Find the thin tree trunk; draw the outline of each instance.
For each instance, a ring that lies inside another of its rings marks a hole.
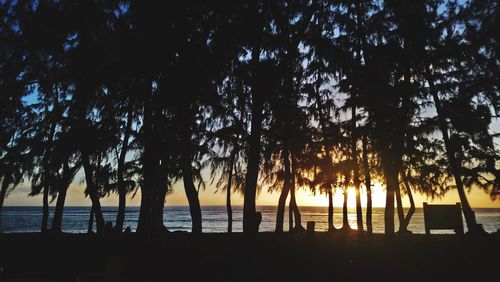
[[[199,203],[198,192],[193,181],[193,175],[191,161],[192,157],[191,148],[191,136],[189,131],[185,127],[183,130],[183,143],[181,155],[181,166],[184,186],[186,195],[188,200],[192,222],[192,232],[198,234],[202,233],[202,220],[200,202]]]
[[[195,187],[193,180],[193,177],[191,165],[188,160],[182,160],[183,164],[182,172],[183,176],[183,181],[186,195],[188,200],[192,222],[192,232],[199,235],[202,231],[202,224],[201,209],[198,197],[198,192]]]
[[[48,138],[47,146],[44,151],[43,162],[43,197],[42,202],[43,200],[42,215],[42,222],[41,231],[46,232],[48,228],[49,208],[50,178],[51,173],[49,159],[54,136],[55,132],[56,123],[57,122],[53,121],[50,126]],[[54,105],[54,108],[57,108],[57,100]],[[45,109],[48,111],[48,108]]]
[[[74,175],[74,172],[70,170],[70,169],[66,160],[63,166],[62,178],[61,185],[58,190],[58,194],[51,228],[53,232],[62,232],[62,221],[64,209],[65,202],[67,191],[72,180]]]
[[[393,177],[395,182],[394,186],[396,198],[397,205],[397,209],[399,224],[399,234],[407,233],[407,230],[404,222],[405,222],[404,210],[402,205],[402,201],[401,190],[399,180],[399,172],[402,166],[402,157],[404,152],[404,148],[406,133],[402,130],[400,130],[398,136],[395,141],[397,142],[396,150],[395,150],[398,154],[397,161],[395,167],[393,171]],[[404,61],[404,82],[407,91],[410,91],[412,87],[411,78],[411,60],[410,62],[412,56],[410,47],[408,43],[408,39],[407,34],[403,34],[404,42],[404,54],[405,52]],[[409,112],[408,108],[410,101],[409,95],[402,95],[402,111],[403,115],[402,119],[406,121],[411,121],[411,117],[407,117]]]
[[[276,228],[276,232],[280,233],[284,231],[284,218],[285,212],[286,200],[288,196],[290,190],[288,185],[284,184],[280,194],[277,211]]]
[[[331,186],[330,189],[328,191],[328,200],[329,204],[328,209],[328,231],[331,232],[335,231],[336,229],[334,226],[333,218],[334,214],[333,197],[333,192]]]
[[[143,126],[142,126],[144,142],[143,155],[143,183],[141,186],[141,204],[137,232],[142,234],[147,237],[153,235],[154,229],[154,207],[157,203],[155,197],[158,196],[156,180],[156,175],[158,168],[157,158],[155,156],[155,138],[153,130],[154,126],[153,105],[153,80],[151,71],[152,55],[151,49],[152,47],[152,23],[151,16],[152,12],[151,3],[148,1],[143,1],[138,7],[138,34],[142,35],[140,39],[141,43],[143,64],[141,67],[143,79],[142,88],[144,100],[143,107]]]
[[[140,207],[139,218],[137,227],[136,232],[145,235],[146,237],[152,235],[152,217],[151,186],[148,185],[147,187],[145,183],[141,185],[141,202]],[[143,165],[143,170],[146,171],[146,170]]]
[[[132,118],[131,102],[129,100],[129,110],[127,114],[127,118],[124,137],[121,148],[120,154],[118,159],[117,168],[117,181],[119,201],[118,210],[116,218],[115,229],[121,231],[123,230],[123,226],[125,217],[126,201],[126,196],[127,192],[124,181],[124,167],[126,155],[128,151],[129,142],[130,134],[131,134]]]
[[[356,182],[355,180],[355,183],[358,182],[355,185],[355,191],[356,209],[357,227],[359,232],[361,232],[364,230],[363,223],[362,213],[361,198],[360,186],[359,175]]]
[[[353,181],[355,188],[356,214],[357,230],[361,232],[363,229],[363,223],[361,201],[360,184],[359,175],[357,143],[357,136],[356,113],[356,107],[354,104],[352,107],[352,128],[353,126],[351,139],[352,145],[351,143],[352,154],[351,158],[353,163]],[[354,100],[357,97],[353,96]]]
[[[343,201],[343,223],[342,230],[351,230],[348,219],[348,189],[349,181],[348,172],[346,172],[344,184]]]
[[[62,222],[64,210],[66,195],[67,197],[67,191],[73,180],[76,173],[80,166],[76,165],[71,168],[69,166],[69,160],[66,160],[63,164],[62,178],[61,185],[58,189],[58,195],[52,223],[52,231],[58,232],[62,232]]]
[[[296,189],[296,185],[295,176],[297,172],[295,157],[291,154],[290,153],[291,161],[291,175],[290,179],[291,201],[291,205],[293,210],[295,226],[294,226],[293,230],[298,231],[304,231],[305,229],[303,228],[301,218],[301,214],[296,201],[295,193]]]
[[[93,233],[93,224],[94,216],[95,212],[94,205],[92,205],[90,211],[88,223],[88,228],[87,233],[89,234]]]
[[[188,200],[192,223],[192,233],[198,234],[202,233],[202,220],[201,209],[197,190],[195,186],[193,176],[192,159],[193,157],[191,145],[192,141],[189,121],[191,120],[188,115],[189,107],[185,103],[183,109],[180,113],[184,123],[181,129],[182,146],[181,149],[181,167],[185,192]]]
[[[290,191],[290,176],[291,178],[290,167],[289,152],[286,148],[283,152],[284,179],[283,183],[283,187],[280,194],[277,211],[276,228],[276,232],[283,232],[284,219],[286,200]],[[289,228],[291,231],[293,227],[293,219],[291,216],[293,212],[290,203],[289,205],[289,219],[290,223]]]
[[[359,178],[358,153],[357,148],[358,135],[357,128],[357,118],[356,114],[357,100],[357,96],[361,89],[362,79],[361,74],[362,58],[361,56],[362,42],[364,35],[364,31],[362,19],[360,3],[355,3],[356,15],[357,51],[357,65],[355,86],[352,95],[352,105],[351,109],[352,121],[352,145],[352,157],[351,157],[353,164],[353,181],[355,188],[356,214],[357,229],[359,232],[363,231],[363,222],[360,187],[361,182]]]
[[[231,198],[231,185],[232,171],[229,176],[228,184],[226,190],[226,207],[228,218],[228,224],[227,231],[228,233],[232,233],[232,225],[233,219],[232,215]]]
[[[290,156],[288,149],[283,150],[284,156],[284,169],[285,177],[284,182],[287,187],[285,190],[288,190],[287,194],[290,193],[290,198],[288,208],[289,230],[291,233],[294,229],[294,202],[295,198],[293,197],[292,199],[292,195],[291,174]]]
[[[405,229],[408,233],[408,227],[412,217],[414,215],[415,211],[415,205],[414,200],[409,182],[405,173],[402,173],[403,180],[406,190],[407,191],[410,203],[410,207],[408,212],[406,216],[405,215],[404,226]]]
[[[66,187],[60,187],[61,190],[59,192],[57,198],[56,205],[54,213],[54,215],[52,223],[52,229],[51,227],[52,232],[61,232],[62,230],[62,220],[65,201],[67,193],[67,189],[70,188],[66,185],[63,185]]]
[[[1,233],[2,221],[2,213],[4,202],[9,184],[9,181],[6,179],[9,177],[4,176],[2,180],[2,183],[0,191],[0,231]]]
[[[49,188],[47,184],[44,184],[43,192],[43,196],[42,203],[43,201],[42,212],[42,221],[41,230],[42,232],[46,232],[48,228],[49,208]],[[43,169],[48,169],[46,168],[45,168]]]
[[[394,204],[395,188],[395,184],[391,176],[391,169],[388,164],[384,164],[384,174],[386,181],[387,186],[386,199],[386,205],[384,214],[385,230],[385,234],[390,236],[394,234],[395,229],[394,222]]]
[[[365,182],[367,194],[366,221],[368,235],[373,233],[372,216],[372,200],[371,181],[371,177],[369,164],[368,159],[367,140],[366,135],[363,135],[362,142],[362,148],[363,152],[362,152],[364,175],[365,173]]]
[[[162,169],[162,173],[164,173],[164,175],[161,180],[160,183],[158,201],[158,208],[156,212],[158,213],[156,217],[156,230],[160,232],[162,231],[166,231],[167,230],[164,224],[164,210],[166,197],[168,189],[168,182],[167,175],[164,169]]]
[[[348,217],[348,188],[346,187],[344,188],[343,197],[343,225],[342,229],[345,230],[350,230],[351,228],[349,224]]]
[[[291,195],[290,204],[292,211],[294,222],[293,230],[296,231],[306,230],[303,227],[301,223],[301,214],[296,202],[295,193],[295,188],[293,184],[290,190]]]
[[[252,106],[251,131],[248,143],[249,147],[248,152],[248,158],[247,171],[245,179],[244,201],[243,216],[243,233],[254,233],[258,232],[258,226],[256,208],[256,196],[257,182],[260,162],[261,138],[263,112],[263,99],[261,91],[259,67],[260,44],[257,43],[253,48],[252,53],[252,65],[253,69],[252,90]]]
[[[315,89],[314,93],[316,101],[316,104],[318,108],[318,114],[321,127],[322,134],[324,145],[327,151],[328,163],[330,170],[333,171],[332,158],[329,146],[327,146],[327,142],[328,138],[326,128],[326,120],[321,102],[321,98],[319,94],[319,90],[320,86],[318,82],[319,82],[320,75],[318,72],[317,77],[317,83],[315,83]],[[329,203],[328,214],[328,231],[335,231],[336,229],[333,223],[333,215],[334,211],[333,202],[333,192],[331,186],[328,192]]]
[[[92,209],[95,215],[96,221],[96,228],[97,234],[102,234],[103,229],[104,225],[104,219],[101,208],[97,187],[92,178],[92,171],[90,161],[88,155],[84,152],[82,152],[82,161],[84,169],[87,188],[88,193],[92,203]]]
[[[404,219],[405,218],[404,211],[402,204],[402,198],[400,189],[399,184],[395,187],[395,192],[397,208],[397,212],[399,225],[399,233],[401,233],[401,234],[406,232],[405,228]]]
[[[226,188],[226,207],[228,218],[228,227],[227,231],[228,233],[232,233],[232,225],[233,219],[232,215],[231,196],[232,183],[234,166],[235,166],[235,163],[237,151],[237,146],[233,146],[233,150],[231,153],[230,161],[228,166],[229,170],[227,187]]]
[[[126,202],[126,192],[123,190],[118,189],[118,209],[116,218],[115,229],[122,232],[124,223],[125,218]]]
[[[448,131],[448,127],[443,113],[440,99],[431,74],[429,64],[427,64],[426,73],[426,77],[429,84],[430,92],[433,98],[435,107],[437,112],[438,122],[439,127],[442,134],[447,156],[459,196],[463,212],[469,232],[473,233],[482,231],[476,221],[475,215],[468,201],[459,170],[459,164],[455,157],[455,153],[452,146]]]

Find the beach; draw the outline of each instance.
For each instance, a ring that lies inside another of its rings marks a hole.
[[[186,281],[409,281],[496,281],[498,277],[498,260],[494,258],[500,253],[500,238],[498,234],[475,238],[451,235],[416,235],[387,237],[381,234],[369,236],[359,235],[355,232],[319,233],[309,234],[305,232],[276,234],[267,232],[254,235],[245,235],[241,233],[225,234],[207,234],[195,235],[183,232],[175,232],[148,239],[139,237],[134,233],[101,238],[94,235],[80,234],[44,234],[36,233],[0,234],[0,264],[3,268],[3,279],[28,278],[40,279],[27,281],[74,281],[78,277],[83,281],[107,281],[97,280],[100,274],[106,273],[106,266],[112,261],[115,269],[119,269],[121,281],[172,281],[177,278]]]

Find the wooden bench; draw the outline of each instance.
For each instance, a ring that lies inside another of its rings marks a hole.
[[[450,229],[454,230],[456,234],[464,235],[464,228],[462,218],[462,212],[460,203],[456,203],[455,205],[430,205],[425,202],[424,201],[423,206],[425,226],[425,231],[426,235],[429,235],[431,230],[437,230]]]

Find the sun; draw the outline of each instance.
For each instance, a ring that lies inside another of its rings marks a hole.
[[[305,187],[304,189],[298,189],[296,196],[298,204],[302,206],[328,206],[328,198],[326,194],[314,193]],[[379,182],[375,182],[372,186],[372,203],[373,207],[385,207],[385,190]],[[343,207],[343,189],[337,189],[334,193],[333,198],[333,202],[335,207]],[[355,191],[354,187],[348,187],[348,208],[355,208]],[[365,186],[361,186],[361,197],[362,207],[366,207],[367,198],[367,194]]]

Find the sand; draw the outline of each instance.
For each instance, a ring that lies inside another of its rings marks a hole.
[[[360,236],[355,233],[316,233],[311,236],[305,233],[288,234],[260,233],[255,236],[247,236],[243,234],[204,234],[197,236],[187,233],[170,233],[158,238],[145,240],[133,234],[109,238],[101,238],[84,234],[0,234],[0,264],[3,268],[3,280],[23,278],[27,281],[74,281],[78,276],[81,281],[114,281],[109,277],[120,277],[122,281],[173,281],[178,278],[184,281],[500,281],[500,235],[491,235],[479,238],[461,237],[453,235],[413,235],[389,238],[381,234],[370,236]]]

